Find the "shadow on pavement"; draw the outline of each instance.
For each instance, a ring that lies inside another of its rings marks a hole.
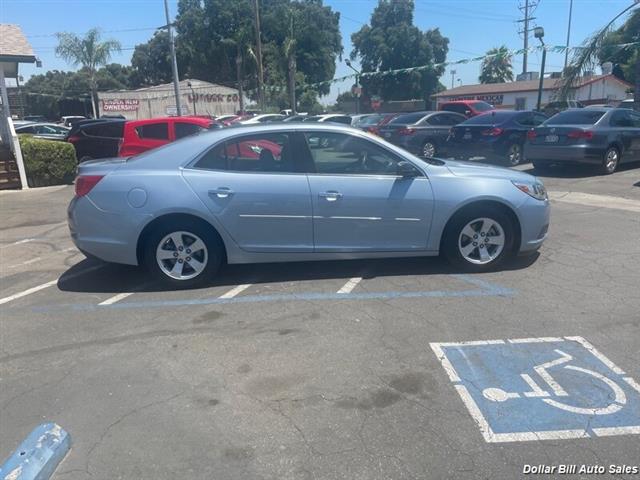
[[[256,284],[299,281],[338,279],[346,279],[354,277],[369,279],[380,277],[410,275],[442,275],[467,273],[455,268],[441,257],[414,257],[406,258],[301,262],[229,265],[223,266],[217,276],[208,283],[193,290],[222,286],[231,287],[242,284]],[[151,292],[169,291],[174,289],[152,279],[143,268],[132,266],[104,263],[94,260],[85,259],[65,272],[58,281],[58,288],[63,291],[94,293]],[[517,257],[499,270],[518,270],[526,268],[534,263],[540,255],[536,252],[532,255]]]

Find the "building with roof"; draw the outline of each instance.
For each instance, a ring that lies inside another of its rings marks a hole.
[[[503,83],[466,85],[446,90],[434,95],[437,103],[458,100],[482,100],[493,105],[497,108],[523,110],[536,108],[539,80],[536,79]],[[627,98],[627,90],[633,86],[611,74],[582,77],[573,91],[573,99],[585,104],[615,104]],[[544,78],[543,83],[542,98],[541,102],[543,106],[551,101],[559,86],[560,78]]]
[[[143,119],[166,116],[177,115],[173,83],[159,85],[132,90],[121,90],[98,93],[100,109],[100,115],[109,114],[119,114],[128,119]],[[237,89],[194,79],[186,79],[179,82],[179,89],[181,97],[182,115],[212,115],[234,114],[240,109],[239,94]]]
[[[17,79],[19,63],[37,63],[38,61],[31,46],[18,25],[8,24],[0,24],[0,98],[1,102],[0,109],[0,138],[2,144],[0,148],[0,188],[28,187],[19,143],[11,122],[11,112],[6,83],[6,78]]]

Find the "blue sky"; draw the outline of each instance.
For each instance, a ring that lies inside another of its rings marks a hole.
[[[44,61],[42,70],[30,65],[21,67],[21,74],[25,77],[51,69],[74,69],[54,54],[56,40],[53,34],[60,31],[82,33],[95,26],[102,29],[105,37],[119,39],[124,49],[112,61],[128,64],[135,45],[150,39],[153,29],[165,23],[163,0],[0,0],[0,23],[18,23],[27,35],[36,53]],[[519,0],[415,0],[414,23],[422,29],[439,27],[442,33],[450,39],[448,60],[453,61],[480,55],[492,47],[504,44],[513,49],[522,48],[522,38],[517,32],[521,25],[515,21],[522,17],[518,8]],[[632,0],[574,0],[571,45],[577,45],[632,2]],[[343,60],[351,51],[351,34],[367,23],[378,0],[325,0],[325,3],[341,13],[340,26],[343,38],[344,52]],[[541,0],[534,14],[536,24],[545,27],[545,43],[555,45],[564,45],[566,38],[569,0]],[[456,66],[455,84],[477,83],[480,63]],[[547,71],[561,70],[564,60],[563,53],[547,55]],[[322,99],[323,103],[331,102],[339,92],[347,90],[353,82],[344,82],[334,86],[330,95]],[[540,70],[540,54],[534,53],[529,56],[529,70]],[[352,73],[343,62],[338,62],[336,76]],[[522,58],[514,58],[514,72],[519,73],[522,69]],[[170,15],[176,15],[177,0],[170,0]],[[448,71],[441,79],[445,85],[451,86],[451,75]],[[532,39],[530,43],[535,44],[538,40]]]

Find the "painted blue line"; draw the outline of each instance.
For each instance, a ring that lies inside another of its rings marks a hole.
[[[56,423],[44,423],[35,428],[0,468],[0,478],[6,479],[33,480],[48,480],[70,449],[71,443],[69,434]]]

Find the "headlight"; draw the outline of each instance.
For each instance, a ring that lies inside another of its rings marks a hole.
[[[546,189],[542,183],[538,181],[530,183],[528,182],[520,182],[512,181],[513,185],[523,192],[538,200],[544,201],[548,199],[547,193]]]

